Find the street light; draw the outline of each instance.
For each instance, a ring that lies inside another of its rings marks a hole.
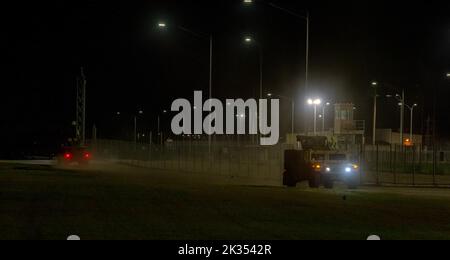
[[[414,144],[413,127],[413,121],[414,117],[413,116],[414,110],[417,106],[418,108],[418,104],[414,104],[411,106],[407,105],[406,103],[405,105],[406,107],[410,109],[410,140],[411,144]]]
[[[157,133],[158,131],[157,135],[160,140],[159,140],[161,147],[163,144],[163,133],[161,133],[161,114],[158,114],[157,119]],[[163,110],[162,113],[163,115],[167,113],[167,110]]]
[[[395,97],[399,103],[397,104],[401,107],[400,116],[400,143],[403,148],[404,130],[404,121],[405,107],[406,103],[405,92],[403,88],[402,93],[403,94],[396,94],[395,96],[391,95],[387,95],[387,97]]]
[[[374,101],[373,118],[373,135],[372,139],[373,145],[376,145],[376,136],[377,118],[377,101],[378,97],[377,90],[378,82],[373,81],[371,84],[374,89]]]
[[[127,117],[131,117],[132,115],[134,127],[133,139],[135,148],[135,150],[137,145],[138,139],[138,120],[138,116],[142,116],[144,113],[144,111],[143,110],[139,110],[132,114],[126,113],[119,112],[121,111],[116,112],[116,116],[121,117],[123,113],[127,115]]]
[[[308,99],[307,104],[314,107],[314,134],[316,137],[317,133],[317,107],[322,104],[322,100],[318,98],[314,99]]]
[[[211,33],[208,37],[204,35],[193,31],[185,27],[181,26],[176,26],[177,28],[178,29],[195,37],[205,39],[209,39],[209,100],[212,100],[212,88],[213,80],[212,82],[213,72],[213,37]],[[166,29],[167,25],[165,22],[159,22],[157,26],[161,29]],[[209,153],[211,153],[211,146],[212,140],[211,135],[208,135],[208,143]],[[211,121],[210,124],[208,125],[211,125]]]
[[[305,66],[305,97],[308,93],[309,83],[309,69],[310,37],[310,16],[308,11],[305,15],[302,15],[287,9],[279,6],[273,3],[267,3],[267,5],[284,13],[297,19],[298,19],[302,20],[306,22],[306,45]],[[243,0],[244,5],[250,5],[254,3],[254,1],[252,0]],[[262,1],[260,2],[264,3],[266,2]],[[304,114],[304,115],[306,119],[306,114]],[[305,124],[305,128],[306,130],[306,126]]]
[[[252,36],[245,36],[244,39],[244,43],[247,45],[252,46],[250,45],[255,45],[258,47],[259,55],[259,63],[260,81],[260,99],[264,98],[263,97],[263,71],[264,61],[262,44],[254,39]]]

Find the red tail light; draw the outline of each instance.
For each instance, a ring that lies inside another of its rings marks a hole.
[[[88,153],[86,153],[84,157],[86,158],[84,159],[90,159],[91,157],[92,156]]]
[[[68,153],[67,152],[64,156],[65,159],[71,159],[72,158],[72,154]]]

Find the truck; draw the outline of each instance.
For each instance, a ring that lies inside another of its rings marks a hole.
[[[318,188],[323,185],[326,189],[333,189],[335,182],[342,182],[346,184],[349,189],[355,189],[359,187],[361,175],[360,167],[350,152],[335,150],[331,149],[326,137],[297,136],[300,149],[296,150],[286,150],[284,156],[285,161],[283,177],[283,185],[290,187],[295,187],[299,182],[308,181],[310,188]]]

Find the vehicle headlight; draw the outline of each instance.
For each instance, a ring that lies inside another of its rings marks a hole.
[[[346,167],[345,170],[346,173],[349,173],[353,170],[349,167]]]
[[[327,167],[326,170],[326,172],[331,172],[331,168]]]

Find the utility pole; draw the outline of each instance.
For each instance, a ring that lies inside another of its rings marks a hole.
[[[77,87],[76,110],[76,138],[80,146],[84,146],[86,142],[86,88],[87,82],[83,67],[81,67],[81,73],[79,77],[77,77]]]
[[[404,134],[404,124],[405,106],[405,92],[406,91],[402,90],[401,103],[401,110],[400,127],[400,144],[403,148]]]
[[[378,83],[376,82],[372,82],[372,86],[374,87],[374,100],[373,117],[373,133],[372,142],[375,147],[376,144],[376,137],[377,119],[377,107],[378,93],[377,89]]]

